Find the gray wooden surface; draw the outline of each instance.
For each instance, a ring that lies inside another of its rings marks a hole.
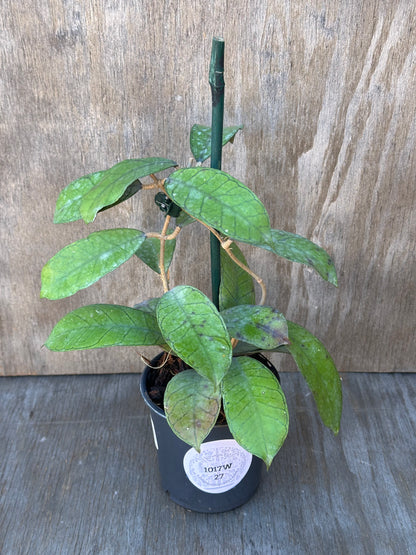
[[[173,504],[159,487],[155,452],[147,410],[138,393],[139,375],[38,377],[11,377],[0,380],[0,555],[145,554],[171,555],[219,554],[352,554],[403,555],[416,553],[416,376],[412,374],[349,374],[343,376],[345,404],[341,434],[337,439],[321,426],[312,405],[312,400],[298,374],[290,373],[281,376],[292,416],[289,437],[254,498],[243,507],[222,515],[208,515],[191,513]]]
[[[121,226],[160,230],[160,215],[152,215],[153,195],[139,194],[116,209],[99,214],[96,223],[53,226],[54,203],[60,190],[77,177],[108,167],[125,158],[166,156],[186,165],[189,158],[188,133],[192,123],[210,124],[210,97],[208,69],[212,35],[222,35],[226,42],[226,125],[244,124],[244,131],[224,153],[223,168],[252,187],[270,211],[272,226],[305,235],[329,250],[339,270],[340,286],[337,291],[305,268],[282,261],[271,255],[244,249],[250,262],[269,287],[268,301],[323,339],[342,371],[412,371],[416,357],[416,294],[414,245],[416,234],[416,97],[414,90],[416,75],[416,6],[414,0],[265,0],[156,2],[152,0],[137,0],[64,2],[57,0],[0,1],[0,107],[0,211],[0,375],[135,372],[138,358],[133,349],[60,355],[41,348],[57,320],[80,305],[101,302],[132,305],[149,296],[160,296],[161,288],[154,276],[135,259],[90,288],[67,299],[54,302],[39,298],[41,266],[62,247],[98,229]],[[172,266],[172,285],[185,282],[209,292],[206,236],[195,229],[185,230],[178,249],[182,256]],[[183,246],[189,237],[193,253]]]

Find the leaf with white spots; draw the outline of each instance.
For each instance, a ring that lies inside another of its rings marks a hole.
[[[66,351],[97,348],[113,346],[138,346],[159,345],[164,342],[160,332],[155,315],[147,311],[117,305],[95,304],[78,308],[64,316],[54,327],[46,343],[48,349],[54,351]]]
[[[165,180],[165,189],[170,198],[186,212],[195,218],[212,227],[232,239],[252,244],[265,243],[269,237],[270,229],[270,221],[265,207],[252,191],[238,180],[226,173],[216,169],[200,167],[181,169],[174,172]]]
[[[137,250],[145,239],[144,233],[138,230],[122,228],[117,229],[98,231],[91,234],[86,238],[75,242],[65,247],[49,260],[42,270],[41,277],[42,282],[41,297],[51,299],[58,299],[70,296],[79,290],[89,286],[105,275],[118,267],[132,256]]]
[[[198,289],[185,285],[176,287],[164,294],[158,302],[156,310],[158,323],[165,341],[176,354],[199,374],[217,384],[221,381],[231,362],[232,351],[230,338],[222,318],[213,303]]]
[[[221,405],[221,397],[219,389],[211,381],[204,378],[193,370],[187,370],[177,374],[168,384],[164,397],[164,407],[168,423],[178,437],[199,451],[201,444],[216,423]]]
[[[242,447],[251,453],[263,459],[268,468],[284,441],[288,433],[289,419],[288,410],[284,394],[276,377],[258,361],[247,357],[238,357],[233,359],[231,366],[222,383],[223,404],[228,425],[233,436]]]

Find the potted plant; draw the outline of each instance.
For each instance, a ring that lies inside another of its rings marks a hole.
[[[194,124],[190,136],[190,146],[197,165],[180,169],[173,160],[158,157],[125,160],[106,170],[87,175],[74,181],[62,191],[57,201],[54,223],[66,223],[81,219],[90,224],[99,212],[115,206],[136,194],[155,194],[155,201],[164,214],[162,229],[150,232],[127,228],[97,231],[65,247],[48,261],[42,271],[41,298],[61,299],[91,285],[132,257],[148,265],[161,282],[161,295],[131,307],[108,304],[94,304],[75,309],[57,323],[46,342],[49,350],[62,351],[118,346],[161,346],[162,354],[148,363],[141,385],[143,396],[151,408],[161,471],[171,475],[162,482],[176,501],[189,508],[208,512],[226,510],[243,503],[256,489],[263,460],[268,468],[287,436],[289,418],[285,397],[273,368],[257,353],[278,352],[292,356],[312,392],[323,423],[336,434],[339,429],[342,401],[340,380],[333,361],[322,343],[303,327],[287,320],[279,310],[266,304],[266,289],[262,279],[249,267],[239,244],[248,244],[274,253],[289,260],[310,266],[334,286],[337,280],[332,260],[322,248],[303,237],[272,228],[266,208],[257,196],[243,183],[222,170],[201,166],[211,155],[211,128]],[[190,224],[205,226],[220,243],[221,277],[216,304],[204,292],[185,284],[170,285],[169,268],[182,229]],[[231,141],[242,126],[224,128],[223,144]],[[261,298],[256,303],[255,282],[260,286]],[[179,444],[179,455],[172,454]]]

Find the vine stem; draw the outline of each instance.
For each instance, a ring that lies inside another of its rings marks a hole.
[[[171,240],[176,239],[176,238],[181,230],[181,226],[177,226],[173,232],[171,234],[167,235],[163,235],[162,233],[152,232],[146,233],[146,237],[149,238],[156,238],[160,240]],[[170,216],[166,216],[169,217],[170,219]]]
[[[147,184],[142,185],[142,190],[152,190],[159,189],[164,190],[164,185],[165,179],[157,179],[157,178],[154,174],[150,174],[150,176],[153,180],[153,183]]]
[[[228,239],[223,240],[219,233],[215,230],[209,226],[207,226],[210,230],[216,237],[219,241],[222,247],[230,258],[241,268],[251,276],[259,285],[261,289],[262,294],[261,299],[259,305],[263,306],[265,302],[266,298],[267,292],[265,285],[262,279],[236,257],[232,251],[231,247],[232,243],[232,240]]]
[[[165,245],[166,239],[166,234],[171,217],[167,214],[160,236],[160,251],[159,264],[160,272],[164,293],[169,292],[169,286],[167,277],[164,266]]]

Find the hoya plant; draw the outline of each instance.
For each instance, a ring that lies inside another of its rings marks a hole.
[[[97,231],[65,247],[48,261],[42,271],[41,298],[61,299],[91,285],[132,257],[148,266],[161,283],[160,297],[144,300],[134,307],[106,304],[96,304],[80,307],[67,314],[53,328],[46,345],[52,352],[118,346],[157,346],[183,360],[186,369],[176,374],[168,384],[164,397],[164,408],[170,428],[184,441],[198,450],[223,410],[232,435],[244,449],[263,459],[268,467],[286,438],[289,419],[285,396],[275,375],[252,355],[259,352],[278,352],[291,355],[310,388],[323,423],[336,434],[339,429],[342,402],[340,380],[332,358],[319,340],[303,327],[286,319],[278,309],[267,305],[266,289],[262,278],[249,268],[242,249],[245,243],[312,268],[325,280],[337,285],[336,273],[331,258],[321,247],[298,235],[272,228],[266,208],[250,188],[223,171],[203,166],[211,154],[211,128],[194,124],[189,137],[194,161],[189,167],[179,168],[173,160],[155,157],[125,160],[106,170],[90,174],[74,181],[62,191],[57,201],[54,223],[66,223],[81,219],[88,224],[102,211],[115,206],[136,194],[153,194],[157,205],[164,213],[162,229],[150,231],[122,228]],[[182,229],[189,224],[205,226],[217,239],[221,247],[221,277],[218,300],[215,304],[204,292],[186,284],[170,285],[169,269]],[[223,143],[231,142],[241,126],[224,128]],[[256,304],[255,283],[259,286],[259,300]]]

